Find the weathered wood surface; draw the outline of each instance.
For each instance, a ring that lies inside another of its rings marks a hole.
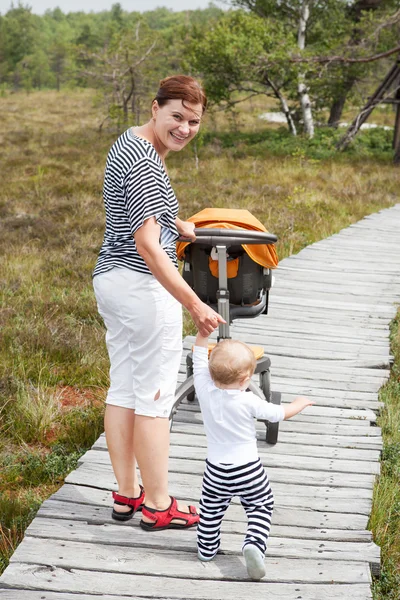
[[[266,559],[267,577],[260,583],[248,581],[240,550],[245,528],[245,515],[239,502],[234,499],[223,522],[222,554],[209,564],[200,563],[196,558],[195,531],[146,533],[138,527],[139,516],[122,525],[110,520],[111,491],[117,488],[103,434],[81,459],[79,467],[67,477],[66,482],[51,498],[44,502],[0,580],[0,600],[117,600],[122,597],[167,600],[225,600],[231,598],[254,600],[344,600],[371,600],[371,572],[379,573],[379,551],[366,527],[372,504],[373,484],[378,473],[382,439],[375,420],[382,405],[377,394],[390,374],[389,324],[400,298],[400,205],[371,216],[285,260],[276,273],[276,284],[270,295],[269,314],[253,320],[238,320],[232,329],[234,337],[264,347],[271,360],[272,388],[281,392],[284,404],[300,393],[311,395],[317,404],[291,420],[280,424],[278,445],[271,447],[265,442],[265,423],[256,423],[260,457],[267,468],[275,496],[273,525]],[[171,439],[170,468],[170,493],[198,503],[206,445],[198,404],[184,401],[175,417]],[[184,340],[184,355],[191,349],[193,338]],[[185,360],[181,364],[180,381],[185,378]]]

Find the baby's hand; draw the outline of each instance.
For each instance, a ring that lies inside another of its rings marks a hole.
[[[302,396],[297,396],[295,400],[288,405],[284,406],[285,419],[291,418],[302,411],[302,410],[308,406],[314,405],[315,401],[309,399],[309,398]]]
[[[315,404],[315,401],[309,399],[309,398],[303,396],[299,396],[295,398],[294,403],[298,406],[299,410],[299,412],[302,411],[305,407],[310,406]]]

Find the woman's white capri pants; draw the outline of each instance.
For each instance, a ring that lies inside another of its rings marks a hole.
[[[182,307],[153,276],[124,268],[115,268],[94,277],[93,283],[99,312],[103,319],[106,327],[106,343],[110,360],[110,386],[106,403],[135,410],[136,414],[154,417],[168,417],[173,404],[182,352]]]

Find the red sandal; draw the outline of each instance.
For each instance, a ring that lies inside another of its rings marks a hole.
[[[177,500],[171,496],[171,503],[168,509],[162,510],[158,510],[144,506],[142,509],[142,515],[151,519],[153,522],[151,523],[141,520],[140,525],[145,531],[172,529],[186,529],[197,525],[199,521],[200,517],[194,506],[189,506],[189,513],[181,511],[177,508]],[[185,522],[183,523],[173,523],[173,519],[178,519]]]
[[[141,510],[142,506],[144,506],[145,493],[143,488],[140,484],[140,495],[135,498],[131,498],[121,495],[116,492],[112,492],[112,496],[116,505],[125,506],[131,506],[130,510],[125,512],[118,512],[113,508],[112,514],[112,518],[119,521],[126,521],[132,518],[137,510]]]

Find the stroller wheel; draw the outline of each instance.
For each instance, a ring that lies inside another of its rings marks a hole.
[[[278,439],[279,423],[275,423],[267,422],[266,442],[269,444],[274,445],[276,444]],[[281,405],[281,392],[271,392],[271,403]]]
[[[187,397],[188,402],[194,402],[195,398],[195,392],[192,392],[188,394]]]

